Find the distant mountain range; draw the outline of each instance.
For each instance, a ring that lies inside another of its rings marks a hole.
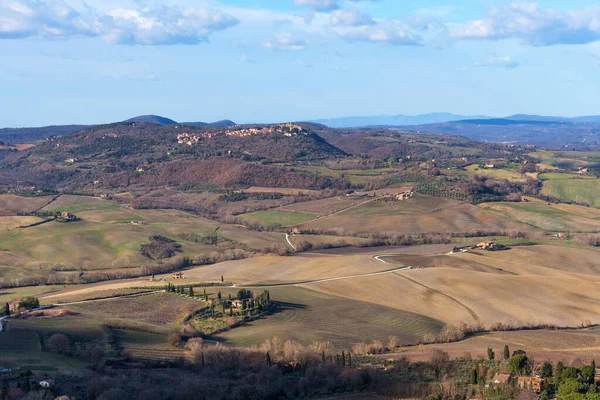
[[[460,122],[489,120],[488,124],[492,125],[496,122],[502,125],[508,124],[507,120],[533,123],[537,122],[548,123],[600,123],[600,116],[585,116],[572,118],[566,117],[547,116],[520,114],[500,118],[478,115],[469,116],[449,113],[430,113],[426,114],[412,116],[400,114],[396,115],[372,116],[354,116],[338,118],[314,120],[310,122],[320,123],[332,128],[349,128],[366,127],[389,126],[411,126],[433,124],[461,121]]]

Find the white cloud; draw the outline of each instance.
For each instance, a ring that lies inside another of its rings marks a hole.
[[[457,24],[449,25],[452,37],[459,39],[494,39],[519,38],[531,45],[538,46],[547,46],[561,44],[586,44],[600,40],[600,6],[592,6],[585,8],[562,11],[542,8],[536,3],[518,2],[490,8],[489,14],[486,19],[470,21],[464,24]]]
[[[209,41],[208,37],[214,32],[236,25],[239,21],[231,16],[222,12],[203,9],[185,9],[162,7],[158,9],[145,9],[141,10],[119,9],[110,11],[104,19],[106,30],[103,36],[107,42],[125,44],[160,45],[185,44],[190,45]]]
[[[519,63],[515,61],[509,56],[500,57],[495,55],[491,55],[486,61],[473,63],[478,66],[491,67],[500,67],[510,69],[518,67]]]
[[[61,1],[45,2],[30,0],[0,0],[0,39],[24,38],[33,36],[51,39],[55,39],[76,36],[96,36],[100,29],[98,20],[92,15],[83,15]]]
[[[294,0],[294,5],[300,6],[307,7],[315,11],[324,12],[331,11],[339,8],[338,0]]]
[[[421,35],[412,27],[399,21],[393,20],[377,21],[373,24],[355,25],[346,25],[332,26],[331,30],[342,38],[349,41],[361,41],[379,43],[386,43],[394,45],[420,45],[422,40]]]
[[[205,9],[169,7],[134,9],[119,8],[102,13],[95,9],[86,6],[83,12],[78,11],[61,1],[51,0],[0,0],[0,39],[36,37],[46,39],[55,39],[84,36],[101,37],[109,43],[154,45],[195,44],[206,42],[212,33],[236,25],[239,20],[223,12]]]
[[[266,49],[279,50],[290,50],[294,51],[303,50],[307,48],[307,43],[305,40],[297,38],[288,33],[283,33],[277,35],[271,39],[268,40],[263,43],[263,47]]]
[[[294,65],[304,68],[312,68],[313,66],[314,65],[310,63],[303,60],[298,60],[294,62]]]
[[[330,19],[331,25],[354,26],[372,25],[376,23],[374,21],[371,17],[356,10],[336,10],[331,13]]]

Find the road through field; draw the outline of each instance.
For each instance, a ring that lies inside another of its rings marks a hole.
[[[315,284],[334,281],[366,277],[388,274],[413,269],[409,266],[404,266],[402,267],[396,268],[389,270],[383,271],[364,274],[351,275],[347,276],[329,278],[317,280],[309,280],[296,282],[275,284],[264,284],[242,285],[235,285],[231,287],[250,288],[273,287],[286,287],[302,285],[307,284]]]

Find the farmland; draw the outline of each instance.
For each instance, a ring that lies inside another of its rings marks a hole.
[[[600,216],[600,211],[598,210],[576,205],[558,204],[551,204],[540,202],[532,202],[506,203],[498,202],[496,203],[484,203],[479,206],[485,209],[495,211],[505,215],[515,221],[528,224],[543,230],[569,232],[595,232],[600,230],[600,220],[596,219]]]
[[[411,199],[399,202],[370,202],[312,222],[301,224],[301,228],[327,230],[338,229],[343,231],[364,232],[409,233],[432,233],[461,232],[482,228],[491,231],[516,230],[531,230],[528,226],[514,222],[503,216],[463,203],[453,200],[431,198],[426,196],[416,196]]]
[[[542,194],[557,198],[563,201],[568,202],[584,203],[594,207],[600,207],[600,179],[555,179],[544,182]]]
[[[481,168],[476,164],[471,164],[464,169],[470,174],[490,176],[495,178],[502,179],[506,179],[510,181],[525,181],[527,178],[527,176],[518,172],[503,168]]]
[[[315,218],[317,216],[306,213],[299,213],[280,211],[260,211],[242,215],[240,218],[249,222],[257,222],[268,227],[297,225]]]
[[[19,196],[11,194],[0,195],[0,215],[15,215],[18,213],[35,211],[42,208],[53,200],[54,197],[50,196],[30,197]]]

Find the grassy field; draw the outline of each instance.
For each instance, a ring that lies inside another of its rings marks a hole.
[[[302,224],[301,228],[327,229],[325,230],[338,229],[343,231],[400,233],[407,234],[433,232],[437,233],[454,232],[463,232],[475,229],[486,229],[495,231],[504,230],[532,230],[529,226],[515,222],[501,215],[487,211],[471,205],[452,200],[434,198],[423,196],[415,196],[414,198],[400,202],[371,202],[315,221]]]
[[[14,229],[15,225],[35,221],[32,217],[0,217],[0,227],[11,228],[0,231],[0,276],[20,277],[31,276],[46,276],[56,270],[104,270],[135,267],[157,263],[139,254],[140,245],[149,241],[149,236],[159,234],[176,240],[182,245],[183,255],[193,258],[198,256],[224,252],[226,247],[199,243],[184,239],[188,236],[201,236],[215,232],[217,228],[222,227],[221,234],[226,238],[245,244],[252,248],[261,249],[277,242],[282,243],[281,235],[269,233],[249,233],[246,229],[237,226],[222,224],[197,217],[188,213],[172,210],[135,210],[121,206],[114,202],[87,197],[69,196],[62,196],[49,207],[59,206],[60,210],[67,208],[80,217],[81,221],[66,223],[51,222],[25,229]],[[131,221],[141,221],[144,225],[132,225]],[[294,217],[302,214],[290,214]],[[98,209],[89,210],[90,206]]]
[[[527,176],[518,172],[506,169],[492,168],[479,168],[478,164],[472,164],[464,168],[469,173],[475,175],[490,176],[499,179],[506,179],[510,181],[514,181],[521,182],[527,180]]]
[[[318,216],[311,214],[280,211],[259,211],[241,215],[240,218],[246,221],[253,222],[257,222],[268,227],[275,226],[286,226],[295,225],[315,219]]]
[[[543,181],[557,180],[574,179],[595,179],[589,176],[572,173],[554,172],[545,172],[539,175],[539,179]]]
[[[376,339],[386,342],[389,335],[397,335],[401,343],[412,343],[418,341],[427,333],[438,333],[442,326],[442,322],[416,314],[360,301],[356,301],[319,293],[301,288],[270,288],[271,298],[278,302],[275,314],[262,318],[214,337],[228,343],[246,345],[257,345],[276,336],[283,340],[292,339],[308,344],[317,341],[331,341],[336,348],[349,349],[353,344],[368,340]]]
[[[305,202],[297,203],[283,207],[283,210],[295,212],[299,212],[313,214],[319,216],[319,217],[324,216],[358,205],[365,201],[365,199],[359,199],[343,197],[333,197],[329,198]]]
[[[87,211],[91,211],[112,210],[121,208],[119,204],[108,200],[104,200],[96,197],[67,195],[60,195],[57,199],[45,206],[42,210],[45,211],[58,211],[76,213]]]
[[[568,179],[564,180],[553,180],[545,181],[542,190],[542,194],[554,197],[564,201],[568,201],[588,204],[595,207],[600,207],[600,179]]]
[[[42,221],[42,219],[37,217],[31,216],[0,216],[0,233],[7,231],[9,231],[22,226],[26,226]]]
[[[43,207],[52,201],[53,197],[52,196],[30,197],[26,197],[9,194],[0,195],[0,215],[15,215],[20,212],[30,212],[35,211]]]
[[[167,360],[172,360],[185,357],[185,352],[183,349],[175,348],[168,343],[166,335],[162,334],[135,331],[119,330],[113,330],[118,344],[128,354],[135,359],[152,361]]]
[[[575,205],[557,204],[550,204],[542,202],[521,202],[519,203],[498,202],[494,203],[485,203],[478,205],[482,208],[502,213],[513,220],[531,225],[544,230],[568,232],[594,232],[600,230],[600,210]]]

